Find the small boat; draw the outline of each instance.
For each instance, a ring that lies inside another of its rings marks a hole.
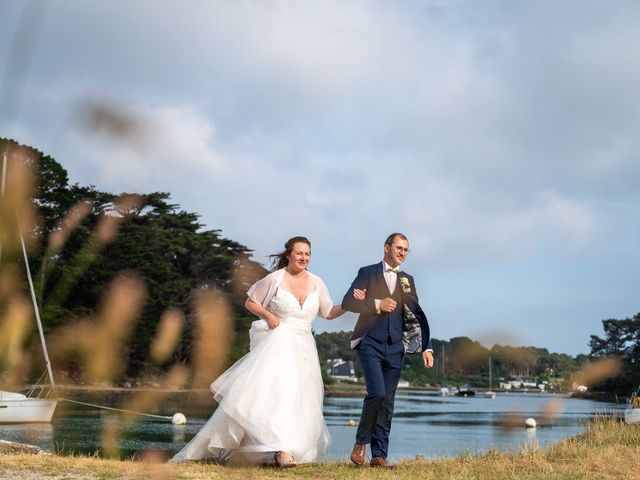
[[[57,404],[57,400],[44,398],[28,397],[26,395],[14,392],[0,391],[0,424],[33,423],[50,423]]]
[[[461,386],[456,394],[458,396],[462,397],[475,396],[476,392],[468,385],[465,385]]]
[[[631,396],[629,400],[624,412],[624,419],[627,424],[640,424],[640,386]]]
[[[489,357],[489,390],[485,391],[483,394],[485,398],[488,398],[493,399],[496,397],[496,393],[492,391],[492,364],[491,357]]]
[[[445,383],[445,347],[443,342],[441,350],[441,386],[439,390],[439,396],[449,396],[453,394],[450,387]]]
[[[439,388],[439,395],[442,396],[456,396],[458,392],[458,387],[454,386],[443,386]]]

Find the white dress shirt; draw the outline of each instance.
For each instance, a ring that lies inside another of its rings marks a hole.
[[[399,266],[394,268],[390,266],[383,260],[383,275],[385,279],[387,285],[391,294],[395,291],[397,280],[397,275],[400,270]],[[374,299],[375,306],[377,314],[381,314],[379,306],[380,308],[381,299]]]

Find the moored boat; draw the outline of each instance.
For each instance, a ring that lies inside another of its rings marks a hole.
[[[51,421],[54,412],[57,404],[57,399],[52,399],[28,397],[22,394],[13,392],[0,391],[0,424],[27,423],[47,423]]]
[[[489,357],[489,388],[487,391],[483,392],[483,396],[486,398],[494,399],[496,397],[496,393],[492,390],[492,363],[490,355]]]
[[[476,392],[468,385],[464,385],[462,386],[461,386],[456,394],[457,396],[466,397],[471,396],[475,396]]]
[[[50,361],[45,340],[38,304],[36,298],[26,247],[23,235],[18,223],[17,230],[21,247],[26,275],[28,283],[42,349],[44,357],[50,385],[45,395],[45,387],[39,385],[40,379],[27,395],[15,392],[0,391],[0,424],[13,423],[46,423],[50,422],[58,402],[55,398],[40,398],[45,397],[53,392],[55,397],[55,385]],[[0,199],[4,198],[4,190],[6,182],[7,162],[8,156],[5,150],[2,157],[2,174],[0,194]],[[2,260],[2,247],[0,243],[0,263]],[[39,395],[35,395],[35,390],[39,390]]]

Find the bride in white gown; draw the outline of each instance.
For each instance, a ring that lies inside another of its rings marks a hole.
[[[252,323],[250,330],[250,351],[211,384],[210,389],[219,405],[212,416],[194,438],[173,457],[172,461],[211,459],[224,462],[233,457],[249,462],[262,463],[273,460],[279,467],[289,467],[301,463],[313,462],[326,452],[331,439],[322,412],[324,390],[316,345],[311,331],[312,321],[319,315],[330,320],[345,312],[338,304],[334,306],[326,286],[320,278],[306,270],[310,260],[310,243],[305,237],[294,237],[285,244],[285,251],[277,255],[276,270],[254,284],[247,293],[246,308],[261,318]],[[356,289],[354,296],[362,300],[365,293]]]

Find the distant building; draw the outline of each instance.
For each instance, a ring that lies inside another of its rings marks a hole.
[[[340,358],[337,359],[329,359],[325,364],[324,368],[327,374],[335,379],[339,379],[353,381],[357,381],[358,379],[355,374],[354,361],[346,361]]]
[[[511,379],[506,382],[507,384],[511,385],[511,388],[537,388],[538,384],[534,381],[528,378],[524,377],[516,377]]]
[[[533,380],[525,377],[517,377],[509,379],[507,382],[500,382],[500,388],[505,390],[522,389],[529,389],[536,388],[544,391],[547,385],[543,384],[539,384]]]

